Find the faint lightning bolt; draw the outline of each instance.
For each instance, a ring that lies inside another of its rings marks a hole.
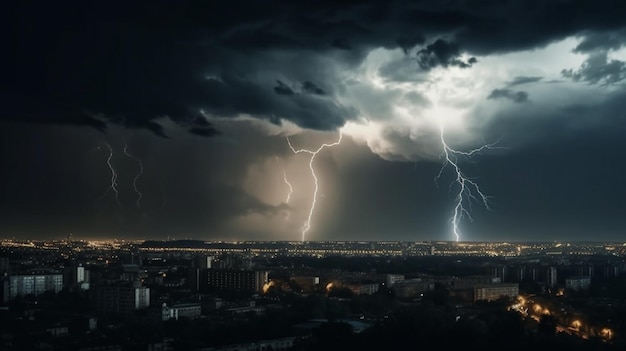
[[[313,197],[308,217],[303,226],[302,233],[302,242],[304,242],[306,233],[309,231],[310,227],[311,220],[314,212],[317,199],[317,195],[319,187],[318,183],[318,179],[313,166],[313,163],[318,153],[326,147],[330,147],[335,146],[340,144],[342,140],[342,133],[340,130],[339,138],[336,142],[329,144],[323,143],[317,150],[313,151],[305,149],[300,149],[296,150],[292,145],[288,137],[287,138],[288,145],[295,154],[302,153],[307,153],[311,155],[309,163],[309,167],[311,171],[311,174],[314,179],[314,190]]]
[[[111,176],[110,185],[107,189],[106,191],[101,198],[101,199],[105,198],[108,193],[112,190],[115,194],[115,199],[118,205],[120,205],[119,197],[119,193],[117,187],[117,178],[118,176],[111,162],[111,161],[113,157],[113,150],[111,146],[106,141],[105,143],[109,151],[109,154],[106,162],[111,172]]]
[[[142,161],[138,158],[131,154],[127,151],[127,145],[125,144],[123,151],[126,156],[131,158],[137,162],[139,166],[139,171],[136,175],[133,180],[133,184],[134,190],[137,195],[136,206],[140,208],[140,202],[142,198],[142,194],[138,189],[137,183],[139,178],[142,174],[144,169],[143,166]]]
[[[288,204],[290,200],[293,190],[292,184],[288,181],[286,170],[284,166],[283,167],[283,179],[284,183],[288,186],[289,190],[289,191],[286,198],[284,202]],[[276,161],[280,163],[280,161],[278,157],[276,157]]]
[[[467,151],[461,151],[453,149],[446,143],[444,135],[444,126],[440,123],[440,138],[443,149],[442,156],[444,160],[443,164],[438,174],[435,178],[436,184],[442,175],[445,168],[449,165],[452,167],[456,175],[455,179],[450,185],[451,190],[456,183],[458,188],[455,198],[455,204],[450,221],[452,225],[452,229],[458,243],[461,236],[459,226],[460,221],[467,217],[470,221],[474,221],[470,213],[472,201],[480,202],[487,210],[491,210],[489,203],[490,197],[484,194],[476,182],[464,175],[458,163],[458,158],[462,157],[469,159],[485,150],[494,149],[495,143],[484,145],[478,148]]]
[[[290,200],[291,196],[293,192],[293,188],[287,177],[286,169],[283,164],[282,166],[283,172],[283,179],[284,183],[288,186],[289,190],[289,191],[284,202],[286,204],[288,204]],[[290,211],[288,210],[287,212],[286,219],[289,219],[290,215]],[[280,164],[280,161],[278,157],[276,157],[276,161]]]

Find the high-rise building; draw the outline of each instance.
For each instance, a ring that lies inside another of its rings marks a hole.
[[[611,263],[608,263],[597,266],[596,268],[600,276],[605,278],[616,277],[620,275],[620,271],[619,266],[616,265]]]
[[[500,266],[491,267],[491,272],[493,277],[500,278],[500,281],[504,282],[507,278],[508,270],[507,266],[503,265],[498,265]]]
[[[194,268],[204,269],[208,269],[212,268],[213,257],[202,254],[198,254],[194,259],[194,260],[193,264]]]
[[[576,276],[581,277],[592,277],[593,275],[593,266],[591,265],[579,265],[574,267]]]
[[[64,281],[64,285],[70,288],[76,288],[84,290],[89,290],[89,271],[83,266],[80,264],[76,266],[73,265],[67,266],[63,269]]]
[[[106,314],[129,314],[136,310],[140,310],[149,307],[150,303],[150,288],[126,282],[119,282],[114,284],[100,285],[94,287],[93,291],[95,299],[96,309],[99,313]]]
[[[12,275],[8,276],[8,295],[4,299],[13,299],[19,296],[30,295],[38,295],[44,292],[51,291],[56,293],[62,290],[63,286],[63,274],[34,274]]]
[[[526,269],[526,267],[522,266],[518,267],[516,267],[515,272],[514,281],[520,282],[527,278]]]
[[[9,276],[9,296],[12,298],[22,295],[38,295],[47,291],[52,291],[56,293],[63,289],[63,274],[20,274],[18,275],[13,275]]]
[[[206,290],[207,280],[207,273],[208,269],[204,269],[193,267],[189,268],[189,273],[187,281],[188,286],[192,292],[197,292],[201,291]]]
[[[565,279],[565,288],[569,290],[581,290],[589,288],[591,284],[591,277],[587,276],[578,276],[574,277],[570,277]]]
[[[8,257],[0,257],[0,276],[2,276],[4,274],[9,272],[10,268],[10,262]]]
[[[255,293],[254,292],[263,292],[263,286],[269,281],[268,276],[268,271],[256,270],[238,270],[216,269],[207,269],[206,272],[207,275],[206,286],[208,290],[230,290]]]
[[[546,268],[545,273],[546,271],[546,284],[551,287],[553,287],[557,285],[557,268],[552,266]]]

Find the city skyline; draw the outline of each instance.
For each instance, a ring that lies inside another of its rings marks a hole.
[[[290,241],[362,240],[367,241],[621,241],[624,232],[621,218],[626,191],[620,159],[626,147],[623,118],[626,105],[626,5],[620,2],[566,1],[488,3],[479,1],[363,2],[358,4],[233,1],[227,4],[197,3],[163,5],[151,2],[117,5],[20,3],[8,10],[11,54],[2,58],[4,67],[0,124],[2,183],[0,190],[0,238],[33,239],[60,238],[101,238]]]

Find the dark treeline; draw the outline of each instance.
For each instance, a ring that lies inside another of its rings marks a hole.
[[[339,321],[329,322],[313,330],[312,336],[297,343],[293,350],[303,351],[312,350],[346,350],[350,349],[375,350],[396,350],[429,345],[443,350],[454,349],[508,350],[545,350],[596,351],[623,350],[625,345],[610,344],[597,339],[584,339],[557,331],[557,322],[550,316],[544,316],[534,329],[529,329],[520,315],[512,311],[507,311],[504,305],[499,303],[485,304],[481,313],[470,319],[457,316],[449,307],[426,302],[418,305],[401,307],[397,309],[386,318],[360,333],[353,333],[351,325]]]

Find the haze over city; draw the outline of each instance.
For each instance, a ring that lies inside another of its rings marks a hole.
[[[327,240],[556,241],[623,240],[625,126],[626,96],[626,3],[613,1],[455,1],[443,3],[435,0],[348,3],[324,2],[239,1],[168,4],[153,2],[60,5],[56,3],[18,2],[3,12],[10,55],[3,55],[0,124],[0,238],[35,239],[64,238],[71,233],[76,239],[108,238],[230,240]]]

